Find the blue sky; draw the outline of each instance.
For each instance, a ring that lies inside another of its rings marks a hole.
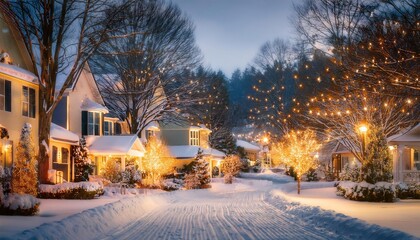
[[[246,66],[252,62],[262,44],[278,37],[292,40],[294,31],[289,19],[293,14],[293,6],[292,1],[299,2],[296,0],[173,0],[191,19],[194,23],[196,27],[196,40],[203,53],[205,66],[209,66],[216,70],[221,70],[229,77],[236,68],[243,70]]]

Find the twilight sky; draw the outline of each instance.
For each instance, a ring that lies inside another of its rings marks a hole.
[[[236,68],[243,70],[246,66],[252,62],[262,44],[276,38],[291,39],[293,36],[293,28],[288,18],[293,14],[293,8],[292,1],[298,2],[295,0],[171,0],[175,3],[189,16],[196,26],[196,40],[203,53],[204,57],[205,66],[210,66],[215,70],[222,70],[229,77]]]

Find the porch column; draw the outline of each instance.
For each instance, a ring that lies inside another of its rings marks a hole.
[[[403,166],[403,157],[405,146],[406,145],[398,145],[397,149],[398,151],[398,170],[397,168],[398,174],[398,180],[399,182],[403,182],[403,176],[402,172]]]
[[[213,164],[213,159],[210,158],[209,161],[209,166],[210,178],[213,178],[213,172],[212,174]]]
[[[398,145],[396,149],[389,150],[392,155],[393,163],[393,172],[392,170],[393,178],[393,183],[394,183],[398,182],[399,176],[399,171],[398,173],[399,166],[398,168],[399,160],[398,162],[399,156],[399,152]]]
[[[123,156],[121,158],[121,170],[124,171],[125,169],[125,158],[127,157]]]

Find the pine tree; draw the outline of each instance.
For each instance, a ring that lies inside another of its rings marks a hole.
[[[392,160],[389,153],[387,143],[385,137],[383,133],[380,129],[373,127],[369,135],[369,143],[366,150],[367,155],[366,160],[362,167],[362,171],[363,179],[367,182],[373,184],[381,181],[390,182],[392,179]]]
[[[236,142],[234,138],[230,129],[228,128],[223,127],[219,129],[218,129],[211,133],[210,138],[210,143],[212,147],[223,152],[227,154],[235,154],[236,152]]]
[[[194,158],[192,171],[186,175],[185,180],[185,186],[187,189],[206,188],[210,187],[210,181],[209,164],[203,157],[203,150],[199,149],[195,159]]]
[[[37,195],[37,186],[38,182],[37,177],[37,162],[35,156],[35,150],[31,134],[32,127],[30,123],[25,123],[22,129],[20,138],[19,143],[16,150],[16,160],[13,165],[12,176],[12,192],[22,194],[29,194],[35,196]]]
[[[75,147],[73,151],[73,155],[75,170],[75,177],[74,181],[77,182],[84,181],[88,181],[89,179],[89,174],[93,174],[93,166],[91,163],[91,161],[88,156],[88,150],[86,146],[86,142],[84,137],[82,137],[79,142],[79,146]]]

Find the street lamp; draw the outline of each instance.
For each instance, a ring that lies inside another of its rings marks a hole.
[[[368,127],[364,124],[363,124],[359,126],[359,130],[362,135],[362,146],[361,150],[362,158],[363,162],[365,159],[365,146],[366,138],[366,134],[368,130]]]
[[[262,140],[263,144],[263,150],[265,154],[265,157],[263,167],[263,169],[265,165],[266,167],[268,163],[268,149],[269,151],[268,147],[269,139],[267,136],[264,136]]]

